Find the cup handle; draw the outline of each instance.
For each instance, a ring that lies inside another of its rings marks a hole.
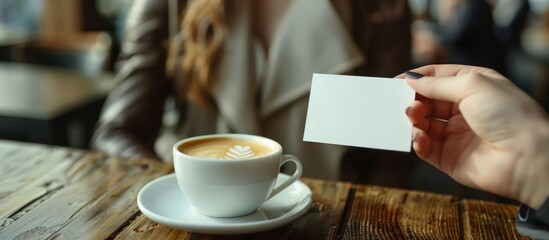
[[[290,161],[293,162],[296,166],[295,172],[293,173],[291,177],[284,182],[282,184],[275,188],[273,190],[267,199],[267,200],[272,198],[273,197],[292,184],[301,177],[302,173],[302,165],[300,161],[297,157],[290,155],[284,155],[283,154],[282,159],[280,166],[281,166]]]

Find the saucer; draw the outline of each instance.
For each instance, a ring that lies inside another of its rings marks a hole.
[[[173,173],[168,175],[160,177],[148,183],[140,190],[137,200],[138,206],[142,213],[155,222],[177,229],[198,233],[219,234],[240,234],[264,231],[276,228],[287,224],[295,220],[307,212],[312,203],[312,193],[309,187],[305,184],[298,180],[277,195],[267,201],[255,212],[245,216],[230,218],[221,218],[209,217],[201,214],[193,208],[179,189],[175,174]],[[282,182],[291,176],[282,173],[278,175],[277,183]]]

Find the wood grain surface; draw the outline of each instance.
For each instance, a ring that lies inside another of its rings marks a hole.
[[[517,234],[514,223],[517,206],[469,199],[458,199],[449,195],[357,184],[347,182],[302,178],[303,182],[309,186],[313,193],[313,205],[306,214],[290,224],[264,232],[242,235],[211,235],[192,233],[173,229],[153,222],[139,211],[136,201],[139,190],[149,181],[173,171],[173,166],[152,160],[109,157],[97,152],[0,140],[0,221],[0,239],[295,239],[526,239]]]

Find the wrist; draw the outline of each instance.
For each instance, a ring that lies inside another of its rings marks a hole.
[[[515,182],[520,184],[515,184],[514,188],[519,192],[517,200],[518,200],[536,210],[544,203],[549,196],[549,122],[543,120],[538,126],[533,128],[535,130],[529,134],[530,138],[526,150],[517,167],[516,171]]]

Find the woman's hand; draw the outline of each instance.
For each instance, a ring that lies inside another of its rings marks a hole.
[[[433,65],[415,69],[412,73],[404,74],[408,83],[418,94],[416,101],[405,111],[413,125],[413,146],[418,156],[443,171],[462,184],[518,200],[534,208],[538,208],[549,194],[549,122],[545,111],[531,98],[503,76],[493,70],[477,67],[454,65]],[[425,76],[414,79],[413,73],[418,73]]]

